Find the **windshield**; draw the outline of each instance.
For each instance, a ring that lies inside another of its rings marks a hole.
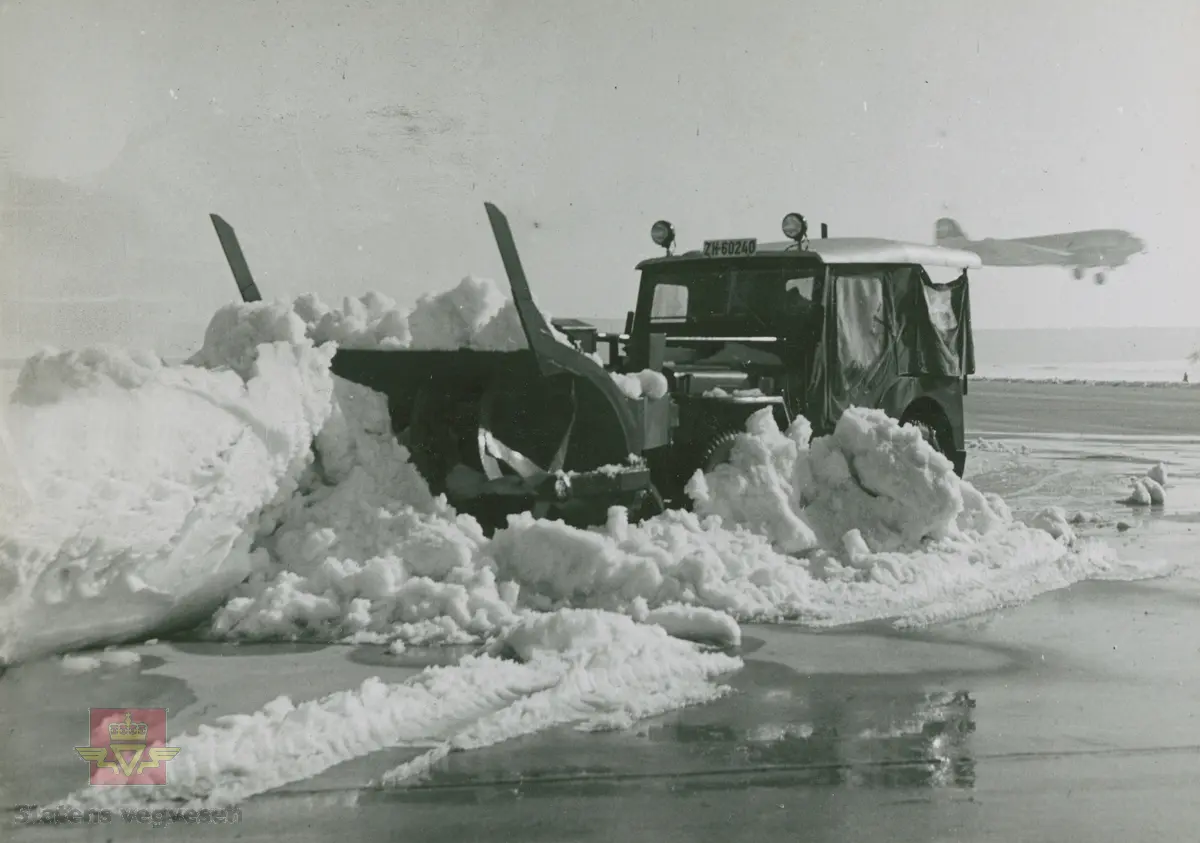
[[[748,326],[772,327],[782,319],[807,309],[818,297],[820,285],[816,282],[820,267],[752,267],[727,266],[677,268],[655,273],[649,318],[653,324],[690,324],[715,320],[748,322]]]

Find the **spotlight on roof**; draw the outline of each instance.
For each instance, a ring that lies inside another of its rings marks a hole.
[[[655,244],[669,251],[675,240],[675,230],[670,222],[663,220],[659,220],[653,224],[651,231],[651,237]]]
[[[783,219],[781,227],[784,235],[788,238],[798,243],[807,238],[808,226],[807,222],[803,216],[797,213],[789,213]]]

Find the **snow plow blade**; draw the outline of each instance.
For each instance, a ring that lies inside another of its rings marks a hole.
[[[506,217],[493,204],[484,204],[503,261],[528,348],[511,351],[375,349],[339,349],[332,361],[333,374],[386,395],[393,429],[434,494],[444,494],[456,509],[474,515],[486,529],[504,526],[509,515],[531,510],[537,517],[556,517],[578,525],[603,523],[610,505],[629,506],[632,515],[662,506],[641,456],[645,441],[645,401],[626,397],[599,363],[557,338],[534,302]],[[213,220],[244,300],[255,301],[258,292],[231,228],[216,216]]]
[[[486,207],[529,349],[503,352],[477,351],[341,350],[332,361],[335,374],[387,394],[393,425],[434,494],[444,493],[457,508],[475,515],[486,526],[502,526],[508,514],[531,510],[538,516],[559,517],[574,523],[602,523],[609,506],[617,503],[639,510],[647,495],[654,497],[648,469],[629,458],[640,456],[643,448],[642,427],[632,405],[600,364],[556,338],[532,297],[506,217],[490,202]]]

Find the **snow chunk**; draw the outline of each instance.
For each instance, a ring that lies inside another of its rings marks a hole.
[[[61,658],[60,663],[64,671],[70,673],[80,673],[92,671],[104,666],[119,668],[129,667],[140,663],[142,657],[137,653],[130,650],[113,650],[109,649],[97,654],[83,655],[66,655]]]
[[[668,383],[666,378],[662,373],[648,369],[634,374],[627,374],[615,372],[610,373],[613,380],[624,394],[631,399],[638,399],[643,397],[656,398],[661,398],[668,393]]]
[[[263,302],[230,304],[222,307],[215,313],[206,329],[202,347],[187,361],[188,365],[213,369],[230,368],[245,380],[251,376],[261,346],[284,342],[293,347],[304,345],[306,335],[305,326],[298,316],[282,304]]]
[[[1150,476],[1133,479],[1131,493],[1123,502],[1135,506],[1162,506],[1165,502],[1165,491],[1162,485]]]
[[[635,611],[635,616],[642,622],[661,626],[668,634],[682,639],[735,647],[741,645],[741,629],[737,622],[727,613],[702,607],[685,605],[676,603],[643,612]]]
[[[1158,484],[1164,488],[1167,484],[1167,471],[1163,463],[1159,462],[1150,468],[1146,473],[1146,477],[1153,480]]]
[[[456,287],[438,294],[424,296],[419,300],[409,319],[414,348],[430,350],[470,348],[483,328],[498,315],[504,304],[504,297],[498,285],[491,280],[468,276]],[[499,337],[503,341],[509,337]]]
[[[735,439],[729,462],[718,466],[709,476],[698,472],[687,487],[687,493],[693,498],[695,512],[702,516],[713,515],[731,523],[742,525],[770,539],[773,546],[784,553],[802,553],[817,546],[820,540],[803,509],[802,495],[812,480],[810,465],[801,456],[807,449],[812,429],[804,419],[793,425],[786,436],[778,429],[769,407],[752,414],[747,423],[748,433]]]
[[[1075,542],[1076,535],[1067,517],[1065,510],[1059,506],[1050,506],[1042,509],[1030,517],[1026,522],[1032,527],[1043,530],[1053,537],[1060,540],[1069,545]]]
[[[345,297],[341,310],[330,309],[314,294],[302,295],[292,302],[291,310],[304,322],[307,335],[317,344],[335,343],[341,347],[356,349],[391,349],[408,347],[412,342],[407,312],[398,308],[395,301],[382,293],[369,292],[358,298]]]

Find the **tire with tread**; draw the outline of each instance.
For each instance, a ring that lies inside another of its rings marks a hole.
[[[714,436],[710,439],[701,453],[702,455],[696,467],[706,473],[712,472],[718,465],[728,461],[739,432],[731,430],[727,430]]]
[[[680,453],[675,457],[674,467],[671,471],[672,481],[670,485],[671,491],[665,498],[668,507],[690,510],[693,503],[684,490],[697,470],[706,473],[711,472],[714,467],[727,460],[734,440],[739,432],[735,430],[729,429],[709,434],[705,439],[693,440],[702,444],[698,447],[688,447],[686,452]]]
[[[943,424],[932,423],[924,418],[918,417],[906,420],[901,424],[915,426],[921,434],[923,439],[936,451],[955,464],[954,453],[947,448],[949,437],[949,432]]]

